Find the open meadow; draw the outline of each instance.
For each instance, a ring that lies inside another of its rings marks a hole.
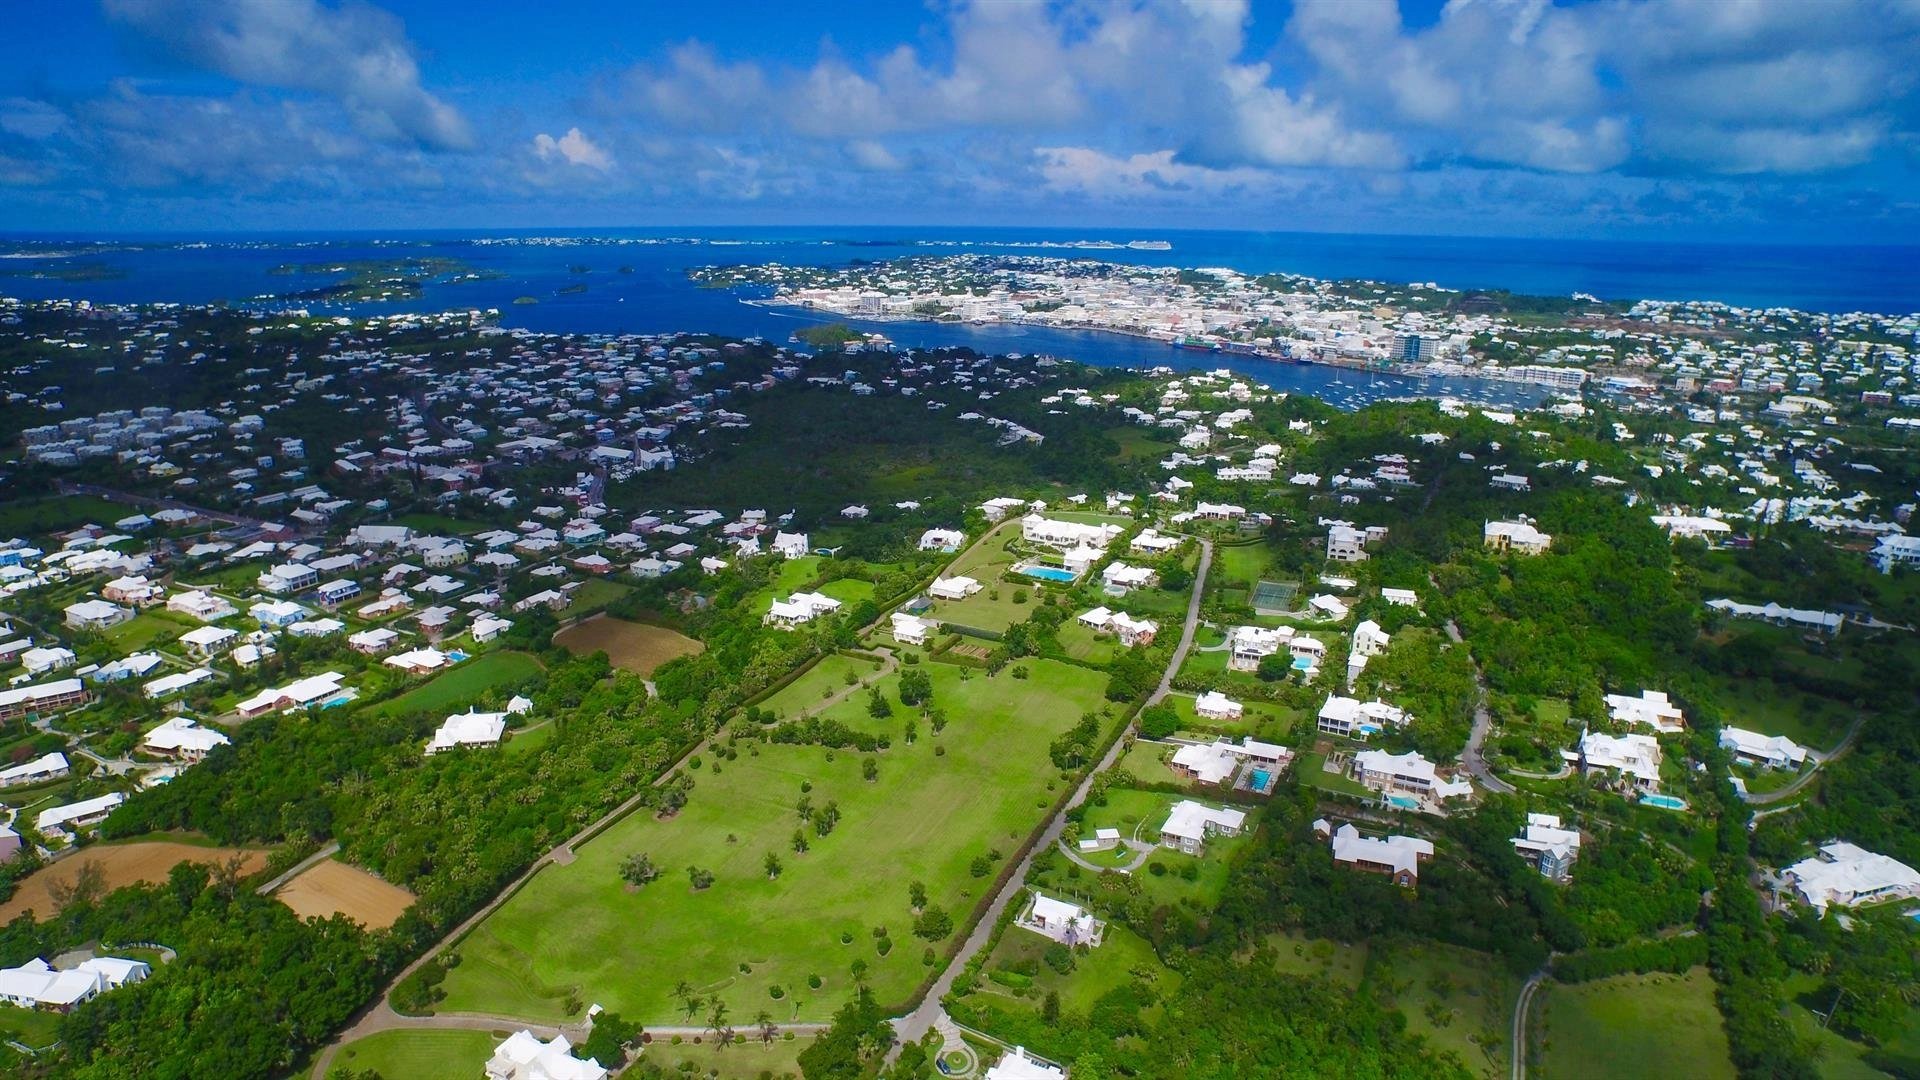
[[[672,990],[680,981],[725,1001],[737,1021],[766,1009],[778,1020],[826,1020],[851,991],[850,964],[861,959],[877,997],[890,1006],[903,1003],[931,970],[922,960],[929,943],[913,936],[907,882],[924,881],[932,903],[951,913],[957,929],[990,887],[999,864],[981,878],[969,864],[994,850],[1010,859],[1061,792],[1047,745],[1088,710],[1102,708],[1103,675],[1064,664],[1032,660],[1028,680],[931,664],[936,702],[951,718],[943,734],[923,729],[910,745],[895,731],[892,749],[870,755],[812,746],[743,742],[734,761],[705,760],[687,805],[669,820],[638,811],[581,848],[572,864],[549,866],[456,947],[462,962],[447,975],[444,1010],[502,1013],[560,1022],[570,994],[649,1024],[686,1022]],[[842,818],[826,837],[807,829],[808,852],[793,852],[797,801],[808,783],[814,808],[837,802]],[[619,878],[623,858],[646,853],[663,876],[641,888]],[[697,891],[690,886],[689,866],[712,872],[712,886]],[[769,852],[784,864],[776,880],[763,867]],[[877,761],[877,778],[863,779],[863,757]],[[874,930],[885,926],[890,944],[884,953]]]
[[[1544,1051],[1538,1055],[1538,1074],[1547,1080],[1567,1080],[1608,1076],[1681,1077],[1709,1079],[1735,1076],[1725,1031],[1715,1003],[1713,982],[1703,967],[1682,976],[1663,974],[1618,976],[1570,986],[1550,983],[1542,990],[1535,1036]]]

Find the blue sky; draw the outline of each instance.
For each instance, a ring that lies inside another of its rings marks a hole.
[[[314,0],[78,0],[12,6],[0,56],[0,229],[34,231],[836,224],[1210,228],[1741,240],[1920,242],[1920,0],[1411,0],[939,2],[925,4],[337,3]]]

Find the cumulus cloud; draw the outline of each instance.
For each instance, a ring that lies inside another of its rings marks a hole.
[[[1085,195],[1137,197],[1188,194],[1222,194],[1230,192],[1274,188],[1276,181],[1272,173],[1249,168],[1215,169],[1180,163],[1171,149],[1120,157],[1091,148],[1062,146],[1038,148],[1035,152],[1038,171],[1045,185],[1052,190]]]
[[[184,61],[247,85],[312,92],[336,99],[365,133],[385,141],[412,143],[433,150],[466,150],[475,142],[464,115],[423,87],[417,62],[398,18],[366,5],[327,7],[314,0],[105,0],[108,15]]]
[[[532,142],[535,155],[542,161],[561,161],[571,166],[584,167],[607,173],[613,166],[612,157],[603,149],[594,143],[576,126],[557,139],[546,133],[537,134]]]

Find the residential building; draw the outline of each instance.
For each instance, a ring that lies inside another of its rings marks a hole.
[[[134,611],[102,600],[84,600],[67,606],[64,610],[64,622],[69,628],[99,632],[134,618]]]
[[[1920,872],[1890,857],[1865,850],[1849,842],[1835,841],[1820,847],[1816,856],[1791,865],[1781,873],[1783,884],[1802,901],[1823,914],[1830,905],[1848,907],[1896,899],[1920,897]]]
[[[894,639],[902,644],[925,645],[929,635],[937,628],[937,623],[903,612],[894,612],[891,616],[891,632]]]
[[[1416,751],[1394,754],[1381,750],[1362,750],[1354,756],[1353,777],[1360,784],[1389,796],[1396,795],[1409,796],[1424,803],[1471,795],[1471,782],[1464,780],[1448,780],[1440,775],[1435,764]]]
[[[1100,944],[1105,924],[1095,918],[1079,905],[1049,897],[1035,891],[1032,903],[1016,920],[1017,925],[1067,945],[1095,947]]]
[[[1200,694],[1195,700],[1195,711],[1197,716],[1203,719],[1228,721],[1239,719],[1243,714],[1243,704],[1215,690],[1209,690]]]
[[[35,828],[44,835],[61,835],[92,826],[105,819],[126,798],[122,793],[114,792],[105,795],[44,810],[39,813],[35,821]]]
[[[1657,739],[1652,735],[1633,733],[1617,736],[1599,732],[1585,732],[1580,740],[1578,758],[1582,772],[1607,771],[1616,773],[1642,791],[1658,791],[1662,751]]]
[[[1363,837],[1352,823],[1345,823],[1330,834],[1332,853],[1336,862],[1358,870],[1386,875],[1401,887],[1413,887],[1417,882],[1420,864],[1432,860],[1434,847],[1431,841],[1411,836],[1391,835],[1381,838]],[[1328,836],[1328,823],[1323,819],[1315,823],[1316,831]]]
[[[166,606],[169,611],[184,614],[203,622],[211,622],[230,617],[238,613],[235,607],[222,597],[204,591],[194,590],[176,594],[168,600]]]
[[[1150,645],[1157,633],[1158,623],[1151,620],[1137,619],[1123,612],[1116,612],[1103,607],[1097,607],[1077,617],[1077,621],[1097,633],[1113,633],[1124,646]]]
[[[1799,769],[1805,762],[1809,753],[1806,749],[1785,736],[1769,736],[1737,727],[1721,727],[1720,732],[1720,745],[1732,751],[1738,762],[1758,767],[1783,769]]]
[[[1229,670],[1244,671],[1256,670],[1261,660],[1277,653],[1293,638],[1295,631],[1290,627],[1269,628],[1254,626],[1236,626],[1229,633],[1230,654],[1228,664]]]
[[[1206,841],[1215,836],[1238,836],[1243,829],[1247,815],[1243,811],[1227,808],[1217,808],[1192,800],[1182,800],[1172,808],[1160,831],[1162,845],[1192,855],[1201,855]]]
[[[1665,693],[1660,691],[1643,691],[1641,695],[1608,694],[1605,698],[1612,719],[1619,723],[1649,727],[1661,734],[1675,734],[1685,730],[1684,713],[1671,703]]]
[[[467,713],[449,716],[435,732],[425,750],[426,755],[430,756],[455,748],[497,745],[504,736],[508,712],[483,712],[470,709]]]
[[[66,1012],[106,991],[146,979],[151,973],[150,966],[144,962],[112,957],[92,957],[67,970],[57,970],[39,957],[15,968],[0,968],[0,1002],[23,1008]]]
[[[836,611],[842,606],[841,602],[818,592],[795,592],[785,601],[775,598],[763,621],[768,624],[790,629]]]
[[[1497,551],[1510,551],[1520,554],[1535,555],[1544,553],[1550,549],[1552,541],[1551,535],[1541,532],[1529,522],[1523,520],[1518,522],[1492,521],[1485,522],[1483,530],[1485,547]]]
[[[572,1055],[573,1046],[564,1035],[558,1035],[544,1042],[523,1028],[499,1044],[484,1067],[485,1080],[606,1080],[610,1073],[593,1058],[582,1060]]]
[[[1397,727],[1406,723],[1406,714],[1402,709],[1377,700],[1366,702],[1339,695],[1330,695],[1317,716],[1317,730],[1324,734],[1340,737],[1365,739],[1390,727]]]
[[[1209,744],[1189,744],[1180,746],[1169,760],[1169,766],[1175,774],[1192,781],[1216,786],[1230,780],[1239,768],[1240,758],[1231,745],[1222,739]]]
[[[58,779],[69,775],[70,764],[64,753],[55,751],[26,762],[0,770],[0,788],[30,785]]]
[[[0,690],[0,721],[47,715],[83,705],[89,701],[91,696],[80,679],[72,678],[35,685]]]
[[[933,582],[928,591],[933,598],[944,600],[961,600],[982,590],[983,586],[973,578],[965,576],[955,576],[946,578],[938,578]]]
[[[193,719],[183,716],[175,716],[150,731],[143,737],[141,748],[149,753],[190,762],[200,761],[215,747],[229,744],[230,740],[224,734],[201,726]]]
[[[1529,812],[1522,833],[1512,841],[1518,854],[1547,878],[1564,883],[1570,879],[1571,865],[1577,858],[1582,838],[1578,830],[1564,828],[1559,816]]]
[[[278,688],[270,688],[238,703],[235,707],[237,712],[248,717],[260,715],[270,711],[309,707],[342,695],[344,676],[337,672],[328,672],[304,678]]]
[[[1026,542],[1065,550],[1083,547],[1103,551],[1111,541],[1124,531],[1117,525],[1097,525],[1051,519],[1034,512],[1021,519],[1022,535]]]
[[[309,566],[299,563],[287,563],[271,567],[259,575],[257,584],[261,590],[274,595],[289,595],[319,584],[319,573]]]
[[[1064,1069],[1032,1056],[1020,1046],[1016,1046],[985,1072],[982,1080],[1067,1080],[1067,1074]]]
[[[773,553],[784,558],[801,558],[810,552],[807,534],[777,531],[770,546]]]
[[[935,528],[926,530],[921,536],[918,543],[918,549],[924,551],[956,552],[966,542],[966,535],[964,531],[956,529]]]

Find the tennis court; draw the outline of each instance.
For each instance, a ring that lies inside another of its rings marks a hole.
[[[1279,613],[1291,610],[1291,603],[1298,591],[1298,584],[1289,582],[1276,582],[1263,579],[1257,583],[1251,598],[1251,606],[1259,613]]]

